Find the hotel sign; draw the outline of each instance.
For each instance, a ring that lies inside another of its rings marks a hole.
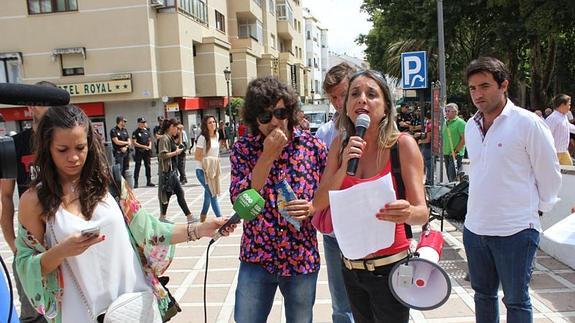
[[[130,93],[132,92],[132,86],[131,79],[123,79],[121,80],[115,80],[92,82],[81,83],[63,84],[59,84],[58,87],[62,89],[67,91],[72,97],[75,96],[103,95],[109,94]]]

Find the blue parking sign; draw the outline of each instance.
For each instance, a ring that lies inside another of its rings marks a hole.
[[[427,59],[425,51],[417,51],[415,52],[406,52],[401,54],[402,85],[402,89],[418,89],[427,88]]]

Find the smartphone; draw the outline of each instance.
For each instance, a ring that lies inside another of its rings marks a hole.
[[[88,228],[81,231],[81,234],[82,236],[91,238],[99,236],[100,232],[100,227],[96,226],[97,227]]]

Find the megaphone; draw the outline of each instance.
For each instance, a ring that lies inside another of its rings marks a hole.
[[[451,293],[451,283],[447,274],[438,264],[443,244],[443,238],[441,232],[431,230],[427,230],[421,233],[420,241],[414,254],[407,258],[399,262],[392,268],[389,278],[389,285],[392,293],[397,300],[405,306],[414,309],[423,311],[437,308],[444,304],[448,299]]]

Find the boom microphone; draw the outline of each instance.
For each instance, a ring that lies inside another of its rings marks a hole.
[[[369,115],[365,114],[360,114],[357,118],[355,122],[355,134],[360,137],[363,138],[368,127],[370,123],[370,119]],[[357,158],[353,158],[349,160],[347,168],[347,174],[353,176],[354,176],[357,170],[359,159]]]
[[[48,86],[23,84],[0,83],[0,104],[13,105],[36,106],[54,106],[67,105],[70,100],[70,96],[68,92],[62,89]]]
[[[251,220],[261,213],[265,204],[265,201],[257,191],[253,189],[248,189],[248,190],[241,192],[234,203],[233,206],[235,213],[215,234],[212,240],[215,241],[221,237],[228,227],[232,226],[231,225],[239,223],[241,219],[247,220]]]

